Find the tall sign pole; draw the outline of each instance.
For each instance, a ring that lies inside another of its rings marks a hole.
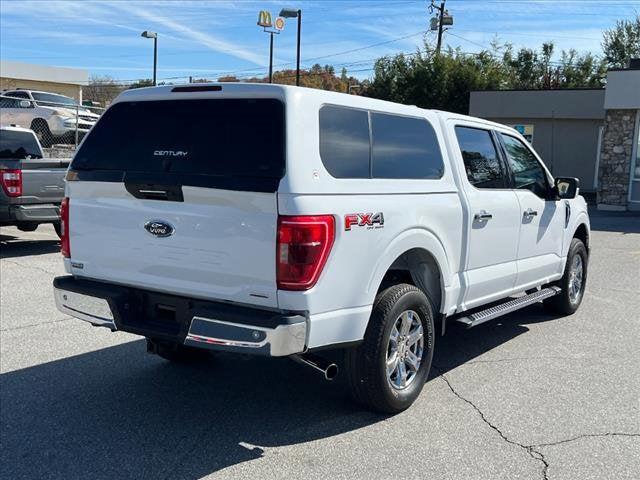
[[[280,33],[284,28],[285,23],[284,18],[280,17],[276,18],[275,22],[272,21],[272,17],[270,12],[264,10],[259,12],[259,15],[257,25],[263,28],[263,31],[270,34],[269,64],[269,75],[268,73],[269,83],[273,83],[273,59],[274,39],[274,35]]]
[[[270,31],[270,42],[269,63],[269,83],[274,83],[272,82],[273,78],[273,48],[274,36],[274,32]]]

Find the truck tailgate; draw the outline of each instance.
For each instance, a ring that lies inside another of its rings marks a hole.
[[[171,202],[133,198],[122,183],[69,182],[69,224],[72,261],[74,275],[182,295],[273,307],[277,306],[275,262],[277,217],[276,193],[239,192],[193,187],[183,187],[184,202]],[[144,227],[151,222],[167,225],[174,229],[169,236],[157,236]]]
[[[64,160],[44,159],[30,159],[21,161],[23,185],[23,193],[20,203],[25,204],[48,203],[60,203],[64,195],[65,184],[64,179],[69,162]]]

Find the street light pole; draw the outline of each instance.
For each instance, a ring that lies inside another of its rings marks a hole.
[[[297,18],[297,49],[296,72],[296,86],[300,86],[300,70],[301,48],[301,31],[302,11],[301,9],[283,8],[280,13],[280,16],[286,18]]]
[[[156,35],[153,40],[154,40],[154,53],[153,74],[153,85],[156,86],[157,84],[157,39],[158,41],[157,35]]]
[[[156,86],[157,84],[157,44],[158,34],[155,32],[147,31],[143,31],[141,35],[142,37],[152,39],[154,40],[154,48],[153,71],[153,85]]]
[[[296,75],[296,86],[300,86],[300,63],[301,51],[300,53],[301,47],[301,28],[302,10],[298,8],[297,15],[297,52]]]

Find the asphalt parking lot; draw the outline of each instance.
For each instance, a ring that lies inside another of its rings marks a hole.
[[[310,370],[286,359],[217,356],[199,365],[174,365],[145,352],[145,342],[131,335],[93,327],[56,311],[51,290],[52,277],[63,273],[56,234],[48,225],[30,234],[3,227],[0,237],[1,314],[0,325],[0,476],[7,479],[134,478],[196,479],[205,477],[242,479],[291,478],[584,479],[638,479],[640,475],[640,217],[595,214],[592,219],[592,252],[586,297],[577,315],[554,319],[537,305],[472,330],[451,327],[446,337],[437,339],[433,373],[414,407],[392,418],[363,411],[351,403],[339,380],[328,384]]]

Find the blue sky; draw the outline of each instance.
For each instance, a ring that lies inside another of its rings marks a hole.
[[[426,0],[219,1],[137,0],[0,0],[0,55],[2,59],[49,65],[85,68],[94,76],[108,75],[123,81],[151,77],[152,41],[140,37],[140,32],[147,29],[159,32],[159,79],[184,80],[190,75],[212,79],[231,73],[241,77],[266,74],[268,62],[268,36],[256,25],[258,10],[270,10],[275,16],[284,5],[303,9],[302,64],[306,66],[316,63],[335,65],[338,72],[344,65],[350,74],[362,78],[370,77],[373,60],[379,56],[401,52],[413,52],[422,43],[430,18]],[[558,50],[573,48],[599,54],[602,31],[614,25],[617,19],[631,18],[640,11],[640,0],[447,0],[447,8],[454,17],[454,26],[445,36],[445,44],[460,48],[466,52],[476,52],[487,46],[495,36],[516,46],[537,47],[544,41],[554,40]],[[275,64],[293,67],[295,59],[295,19],[291,19],[275,42]],[[426,33],[427,42],[435,42],[435,34]]]

